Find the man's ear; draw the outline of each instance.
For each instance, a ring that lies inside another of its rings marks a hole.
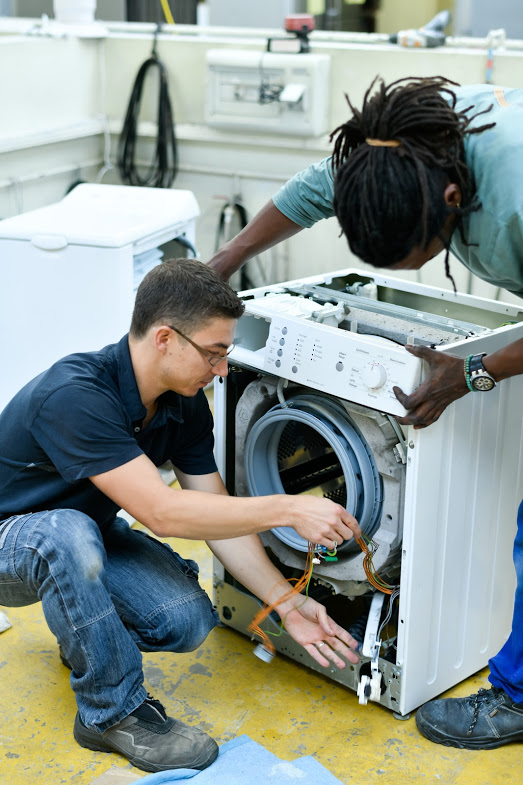
[[[458,184],[454,183],[449,183],[445,189],[444,194],[444,198],[445,202],[448,207],[459,207],[461,202],[462,196],[461,188]]]
[[[161,325],[155,328],[154,327],[153,337],[155,348],[162,353],[166,353],[174,337],[174,334],[171,328],[166,325]]]

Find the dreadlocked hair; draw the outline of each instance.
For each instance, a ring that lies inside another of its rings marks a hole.
[[[345,95],[353,117],[332,132],[330,139],[335,138],[332,163],[335,175],[334,209],[352,252],[364,261],[376,267],[387,267],[405,259],[416,246],[426,249],[434,238],[439,237],[446,247],[445,267],[447,276],[456,288],[449,269],[450,238],[442,238],[443,225],[450,214],[456,214],[455,228],[459,228],[463,241],[462,217],[481,207],[473,193],[474,187],[464,154],[464,140],[466,135],[478,133],[493,127],[495,123],[470,127],[471,122],[484,111],[468,117],[469,107],[459,112],[455,110],[456,96],[449,86],[458,84],[438,75],[432,78],[410,77],[400,79],[386,86],[381,78],[377,77],[366,92],[361,111],[357,110]],[[449,182],[458,184],[461,189],[463,204],[457,207],[446,206],[444,192]],[[368,139],[395,140],[399,146],[372,146],[364,142]]]

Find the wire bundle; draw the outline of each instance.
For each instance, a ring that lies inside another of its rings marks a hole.
[[[364,554],[363,567],[368,580],[371,585],[378,590],[386,594],[391,594],[400,587],[388,584],[382,579],[374,569],[372,561],[373,556],[377,549],[376,544],[362,533],[362,536],[356,540]]]
[[[274,602],[265,604],[258,612],[249,626],[248,631],[254,636],[259,636],[262,645],[273,655],[276,650],[268,636],[269,634],[276,635],[281,634],[284,628],[284,619],[281,620],[281,628],[280,633],[268,633],[262,629],[260,625],[275,608],[279,604],[286,601],[303,592],[308,596],[308,590],[314,567],[313,558],[317,547],[309,541],[305,569],[303,575],[298,579],[292,578],[285,581],[289,583],[295,582],[288,592]],[[365,573],[370,584],[379,591],[391,596],[389,606],[389,615],[385,621],[389,621],[394,601],[399,595],[399,586],[386,583],[374,569],[372,562],[373,556],[377,548],[376,544],[362,533],[361,537],[356,540],[364,554],[363,565]],[[383,628],[384,624],[382,624],[379,631]]]
[[[299,578],[286,579],[286,582],[291,584],[295,581],[287,593],[280,597],[274,602],[265,604],[256,615],[247,630],[254,636],[258,636],[261,640],[262,645],[273,655],[276,649],[269,638],[267,633],[262,629],[260,625],[275,608],[279,604],[288,600],[304,591],[307,597],[309,584],[312,576],[313,568],[314,544],[309,543],[304,574]],[[284,619],[281,620],[281,631],[284,627]],[[274,588],[281,584],[280,581]]]
[[[158,58],[154,47],[150,58],[142,64],[138,72],[132,91],[119,143],[118,154],[118,166],[123,181],[132,185],[169,188],[177,174],[178,162],[177,147],[175,135],[173,114],[168,91],[167,72],[165,66]],[[143,86],[149,68],[157,68],[159,73],[159,85],[157,127],[157,136],[153,160],[144,178],[139,174],[135,161],[138,121],[142,97]]]
[[[390,594],[389,601],[388,609],[386,614],[379,627],[376,637],[377,641],[381,641],[381,636],[382,630],[386,629],[387,626],[392,617],[394,602],[399,596],[400,592],[399,587],[396,587],[394,591]]]

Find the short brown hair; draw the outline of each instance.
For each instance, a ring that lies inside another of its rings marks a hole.
[[[200,329],[213,318],[238,319],[244,311],[244,304],[231,287],[211,268],[196,259],[168,259],[153,268],[143,279],[137,292],[130,329],[131,336],[141,339],[152,326],[164,323],[174,325],[184,332],[190,334]]]

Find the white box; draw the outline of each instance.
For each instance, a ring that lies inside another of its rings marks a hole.
[[[319,136],[327,132],[329,94],[329,81],[330,59],[329,55],[304,54],[280,54],[242,50],[217,49],[207,51],[206,122],[211,126],[302,136]]]

